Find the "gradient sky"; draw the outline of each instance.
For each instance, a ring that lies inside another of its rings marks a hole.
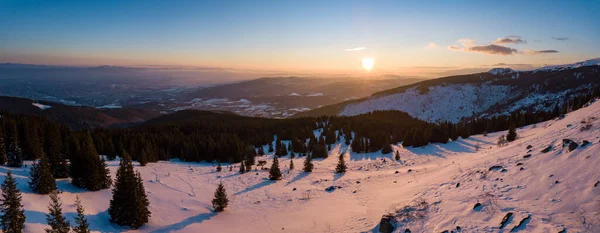
[[[0,62],[72,65],[169,65],[223,67],[238,69],[308,71],[313,72],[362,72],[360,61],[362,57],[373,57],[376,61],[374,71],[393,73],[412,73],[430,70],[445,70],[493,66],[500,63],[515,67],[526,67],[575,62],[600,56],[600,1],[426,1],[308,1],[245,1],[208,0],[198,1],[53,1],[1,0],[0,5]],[[501,38],[503,42],[493,42]]]

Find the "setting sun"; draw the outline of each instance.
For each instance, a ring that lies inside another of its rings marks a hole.
[[[374,59],[370,57],[366,57],[362,59],[362,65],[363,67],[366,71],[370,71],[372,68],[374,64]]]

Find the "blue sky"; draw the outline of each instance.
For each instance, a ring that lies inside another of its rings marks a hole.
[[[448,67],[461,68],[492,65],[497,63],[542,65],[571,62],[600,56],[600,1],[426,1],[302,1],[53,1],[5,0],[0,2],[0,62],[89,65],[164,65],[213,66],[252,69],[301,70],[327,71],[360,69],[360,59],[367,56],[375,59],[377,69],[391,72],[413,67]],[[519,39],[525,43],[491,43],[499,38]],[[497,46],[513,49],[510,54],[494,53],[503,49]],[[346,50],[363,46],[364,50]]]

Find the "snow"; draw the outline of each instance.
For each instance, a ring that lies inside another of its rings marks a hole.
[[[223,172],[215,172],[215,163],[189,163],[176,161],[152,163],[135,169],[141,172],[149,199],[152,216],[149,223],[136,231],[116,226],[108,221],[107,209],[111,196],[110,189],[92,192],[75,188],[65,179],[58,180],[64,211],[70,221],[75,214],[74,200],[76,195],[81,196],[92,231],[100,232],[367,232],[376,232],[382,215],[418,201],[429,203],[421,218],[400,221],[396,233],[408,228],[415,232],[440,232],[461,226],[462,232],[504,232],[497,227],[507,212],[513,212],[514,216],[505,228],[504,233],[514,228],[520,232],[557,232],[565,228],[570,232],[600,232],[598,219],[600,187],[593,187],[599,179],[597,167],[600,162],[598,136],[600,132],[599,121],[594,119],[600,117],[600,101],[569,114],[565,118],[544,122],[518,129],[519,139],[502,147],[496,146],[496,138],[505,132],[478,135],[444,144],[433,144],[420,148],[404,148],[400,145],[394,145],[394,150],[400,153],[401,161],[392,161],[393,154],[382,155],[378,152],[359,154],[350,152],[344,142],[334,145],[328,159],[314,159],[315,169],[312,173],[299,172],[304,158],[293,159],[296,169],[288,173],[289,155],[279,159],[284,178],[276,182],[267,180],[268,171],[261,171],[238,174],[236,167],[229,173],[228,164],[223,164]],[[45,215],[49,201],[49,196],[33,194],[27,185],[28,168],[10,168],[1,166],[0,176],[4,176],[8,170],[13,171],[23,193],[23,203],[27,220],[25,232],[42,232],[45,227]],[[223,213],[211,212],[211,200],[218,182],[224,182],[231,203]],[[561,145],[564,137],[576,141],[589,140],[591,144],[570,152]],[[344,174],[334,174],[338,153],[344,153],[349,171]],[[582,119],[593,123],[591,129],[581,132]],[[108,161],[109,167],[114,177],[119,161]],[[266,168],[270,166],[272,155],[256,158],[267,162]],[[518,223],[528,216],[532,218],[517,229]],[[333,185],[343,187],[330,192],[324,190]],[[553,149],[546,154],[540,151],[551,144]],[[506,171],[488,169],[497,165],[502,166]],[[472,210],[477,201],[484,207]]]
[[[118,104],[114,103],[113,104],[109,104],[97,107],[95,108],[102,109],[119,109],[123,107]]]
[[[294,93],[289,94],[289,96],[302,96],[299,94],[294,92]]]
[[[39,103],[32,103],[32,105],[33,105],[41,109],[41,110],[45,110],[50,108],[52,107],[48,105],[44,105]]]
[[[467,84],[460,84],[458,85],[440,85],[429,87],[429,91],[423,95],[416,87],[408,89],[403,92],[379,97],[373,97],[364,101],[347,105],[339,114],[343,116],[350,116],[362,114],[378,110],[396,110],[403,111],[416,118],[427,121],[434,122],[446,121],[456,123],[460,121],[463,117],[468,117],[486,110],[490,107],[506,99],[510,90],[510,86],[482,84],[481,85]]]
[[[488,71],[488,73],[495,75],[502,75],[511,73],[516,72],[509,68],[494,68]]]
[[[325,94],[321,93],[310,93],[312,94],[308,94],[307,97],[315,97],[322,96]]]
[[[559,71],[569,69],[573,69],[586,66],[600,66],[600,58],[594,58],[596,59],[592,59],[575,63],[569,64],[560,65],[550,66],[543,67],[536,70],[534,70],[534,72],[543,71]]]

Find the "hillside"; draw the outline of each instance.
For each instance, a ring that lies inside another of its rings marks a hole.
[[[140,123],[161,115],[157,111],[145,109],[117,108],[113,109],[109,108],[98,108],[83,106],[73,106],[57,103],[45,101],[34,101],[30,99],[11,97],[2,97],[0,99],[0,112],[8,112],[12,113],[33,115],[43,117],[53,122],[69,126],[74,129],[84,129],[104,127],[117,127]]]
[[[268,172],[263,170],[240,174],[234,169],[231,173],[227,167],[234,164],[224,164],[224,172],[215,172],[215,163],[189,163],[174,161],[153,163],[135,169],[141,172],[149,199],[152,216],[148,224],[133,232],[209,232],[217,230],[221,232],[378,232],[381,215],[393,212],[391,224],[401,233],[408,227],[413,232],[438,232],[460,228],[464,232],[509,232],[576,232],[598,232],[600,206],[597,166],[600,162],[598,141],[600,109],[599,101],[563,117],[518,129],[519,139],[501,147],[496,145],[498,136],[507,132],[479,135],[443,144],[432,144],[418,148],[404,148],[399,145],[393,145],[400,156],[400,161],[393,161],[392,154],[370,153],[352,153],[344,143],[335,143],[328,159],[316,159],[313,173],[301,173],[300,168],[304,158],[295,158],[296,170],[288,171],[289,155],[279,159],[284,174],[283,180],[275,182],[267,179]],[[76,194],[82,198],[92,230],[98,232],[130,231],[112,224],[108,220],[107,208],[111,195],[110,190],[90,192],[72,187],[67,178],[57,181],[67,218],[72,219],[75,213],[73,204]],[[28,168],[12,168],[0,167],[0,173],[3,177],[9,169],[15,174],[23,195],[23,202],[27,219],[25,232],[41,232],[45,226],[48,196],[33,194],[27,185]],[[230,206],[222,213],[212,213],[210,201],[218,181],[224,183],[230,199]],[[345,154],[349,172],[340,175],[333,172],[339,153]],[[569,139],[580,145],[572,151],[563,145],[563,139]],[[513,214],[502,231],[498,228],[502,219],[509,212]],[[265,167],[271,166],[272,153],[256,159],[268,161]],[[119,161],[109,161],[113,178]],[[548,146],[552,147],[547,153],[541,152]],[[591,143],[583,146],[584,139]],[[479,202],[481,207],[473,208]]]
[[[453,76],[429,80],[376,93],[366,98],[323,107],[309,111],[297,114],[293,117],[329,115],[353,116],[379,110],[394,110],[403,111],[419,119],[431,122],[441,122],[446,121],[455,123],[465,118],[482,117],[499,114],[505,114],[519,110],[548,110],[553,108],[556,103],[560,104],[566,97],[588,93],[600,86],[600,60],[594,59],[574,64],[547,67],[531,71],[516,71],[505,68],[496,68],[484,73],[465,75]]]

